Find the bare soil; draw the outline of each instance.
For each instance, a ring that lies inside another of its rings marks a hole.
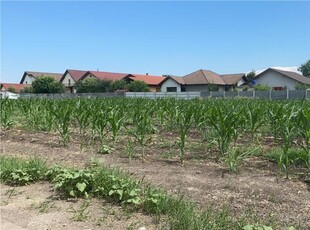
[[[245,214],[252,214],[254,219],[265,220],[266,224],[277,224],[277,230],[292,225],[299,225],[304,229],[310,229],[310,193],[308,185],[297,177],[298,169],[292,173],[290,179],[284,179],[276,164],[260,157],[251,157],[244,162],[238,173],[232,173],[228,171],[224,164],[213,159],[212,153],[205,157],[205,152],[196,138],[189,141],[186,162],[183,167],[179,162],[176,147],[168,146],[166,139],[173,145],[173,137],[156,137],[152,139],[146,148],[146,160],[143,164],[139,157],[135,157],[131,160],[124,156],[127,141],[126,137],[120,139],[110,154],[98,154],[97,147],[92,145],[81,148],[78,139],[73,139],[67,148],[60,145],[58,135],[42,132],[33,132],[15,129],[1,133],[1,155],[12,155],[22,157],[39,156],[51,164],[55,163],[79,167],[83,167],[89,163],[91,158],[99,158],[105,166],[118,167],[127,171],[135,178],[140,179],[167,190],[172,194],[182,193],[188,199],[196,203],[202,208],[213,204],[215,208],[220,208],[225,204],[237,218]],[[139,213],[128,214],[119,207],[94,199],[89,202],[90,218],[86,218],[83,222],[72,221],[72,213],[67,210],[73,207],[78,209],[85,200],[80,200],[73,202],[66,202],[58,199],[50,184],[44,183],[35,183],[37,184],[14,188],[1,184],[1,218],[25,228],[32,229],[124,229],[131,225],[135,230],[144,225],[148,230],[156,227],[153,218]],[[40,204],[46,201],[54,206],[46,212],[40,212]],[[8,191],[14,189],[14,196],[8,198]],[[139,153],[140,149],[136,146],[135,150]],[[108,212],[102,210],[114,210]],[[101,217],[105,221],[100,221]]]

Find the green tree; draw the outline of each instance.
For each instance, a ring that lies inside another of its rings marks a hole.
[[[269,91],[270,89],[270,87],[266,85],[262,85],[258,84],[259,85],[254,86],[254,89],[257,91]]]
[[[21,91],[21,93],[25,93],[25,94],[29,93],[33,93],[33,90],[31,86],[28,86],[24,87]]]
[[[13,93],[17,93],[16,89],[13,87],[9,87],[8,90],[9,92]]]
[[[85,79],[77,82],[76,85],[77,93],[95,93],[110,92],[111,90],[112,82],[107,80],[100,80],[96,78],[87,78]]]
[[[303,76],[308,77],[310,77],[310,60],[309,60],[305,63],[301,64],[301,66],[297,69],[302,72]]]
[[[255,70],[253,70],[246,75],[247,82],[253,82],[251,81],[255,78],[256,74]]]
[[[297,90],[305,90],[310,88],[310,85],[299,83],[295,86],[296,91]]]
[[[140,81],[136,80],[138,81],[133,81],[129,84],[127,85],[127,89],[131,92],[149,92],[150,90],[148,85],[143,81]]]
[[[113,92],[117,90],[122,90],[126,88],[126,82],[122,80],[115,80],[117,81],[113,81],[111,85],[111,91]]]
[[[48,76],[43,76],[39,77],[32,82],[32,85],[33,93],[61,93],[65,92],[65,88],[63,84],[59,82],[52,77]]]

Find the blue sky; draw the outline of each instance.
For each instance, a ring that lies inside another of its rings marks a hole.
[[[200,69],[209,69],[221,74],[243,72],[262,69],[272,66],[298,66],[310,58],[310,2],[150,2],[107,2],[101,1],[93,2],[85,1],[75,2],[69,1],[45,2],[1,1],[1,82],[19,82],[25,70],[63,73],[66,69],[99,70],[104,71],[130,73],[147,73],[155,75],[170,74],[181,76]]]

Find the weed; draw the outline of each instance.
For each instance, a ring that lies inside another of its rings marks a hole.
[[[72,206],[70,208],[69,212],[70,212],[74,215],[71,218],[72,220],[77,221],[85,221],[88,217],[89,219],[88,213],[89,215],[89,211],[87,211],[88,206],[89,208],[90,202],[91,201],[85,200],[87,201],[83,201],[83,203],[78,207],[80,208],[76,209]]]
[[[130,159],[134,158],[136,153],[135,152],[135,148],[134,148],[135,146],[133,141],[129,140],[126,145],[125,150],[125,156],[129,158]]]
[[[98,153],[105,154],[110,154],[112,152],[112,148],[111,148],[107,145],[101,145],[98,151]]]

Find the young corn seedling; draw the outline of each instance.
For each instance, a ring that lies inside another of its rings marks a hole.
[[[307,162],[305,162],[308,167],[310,167],[310,109],[308,108],[304,108],[299,111],[298,125],[298,130],[303,140],[302,148],[303,148],[307,155]]]
[[[113,146],[115,146],[115,144],[118,138],[119,134],[120,131],[124,122],[124,118],[125,118],[122,110],[117,105],[115,108],[110,111],[107,118],[108,122],[109,123],[112,130],[112,134]]]
[[[217,106],[210,108],[210,112],[207,115],[207,123],[214,129],[217,136],[216,140],[218,148],[223,157],[226,153],[232,141],[238,137],[238,134],[237,129],[239,125],[239,114],[233,110],[237,109],[236,108],[234,109],[230,108],[229,111],[225,108],[226,109],[218,107],[220,106]]]
[[[193,115],[192,108],[190,107],[181,107],[183,108],[177,107],[176,110],[176,126],[178,130],[180,139],[179,145],[180,149],[180,161],[183,166],[184,161],[185,147],[186,136],[188,133],[192,125],[193,119]]]
[[[55,119],[57,123],[57,129],[60,134],[62,141],[64,146],[67,146],[68,141],[69,143],[70,135],[69,130],[70,120],[72,112],[72,108],[66,104],[58,104],[57,107],[57,109],[55,105],[50,106],[50,110],[52,114],[53,113],[56,119]]]
[[[136,110],[136,112],[133,116],[132,120],[133,124],[133,128],[127,132],[133,135],[142,148],[142,161],[144,161],[145,146],[147,141],[149,140],[148,135],[149,134],[151,133],[152,129],[152,119],[153,111],[148,108],[146,109]]]
[[[289,106],[291,105],[287,104],[284,109],[286,112],[285,114],[281,114],[281,116],[277,117],[278,121],[280,125],[279,129],[279,133],[282,139],[282,152],[279,158],[278,164],[282,167],[285,173],[285,178],[288,179],[288,168],[290,163],[289,156],[289,150],[292,144],[293,138],[296,134],[296,128],[295,121],[297,117],[298,113],[298,109],[297,111],[295,107],[291,107]]]
[[[4,129],[8,129],[13,126],[13,121],[12,117],[13,109],[13,104],[12,100],[6,99],[1,99],[1,125]]]

